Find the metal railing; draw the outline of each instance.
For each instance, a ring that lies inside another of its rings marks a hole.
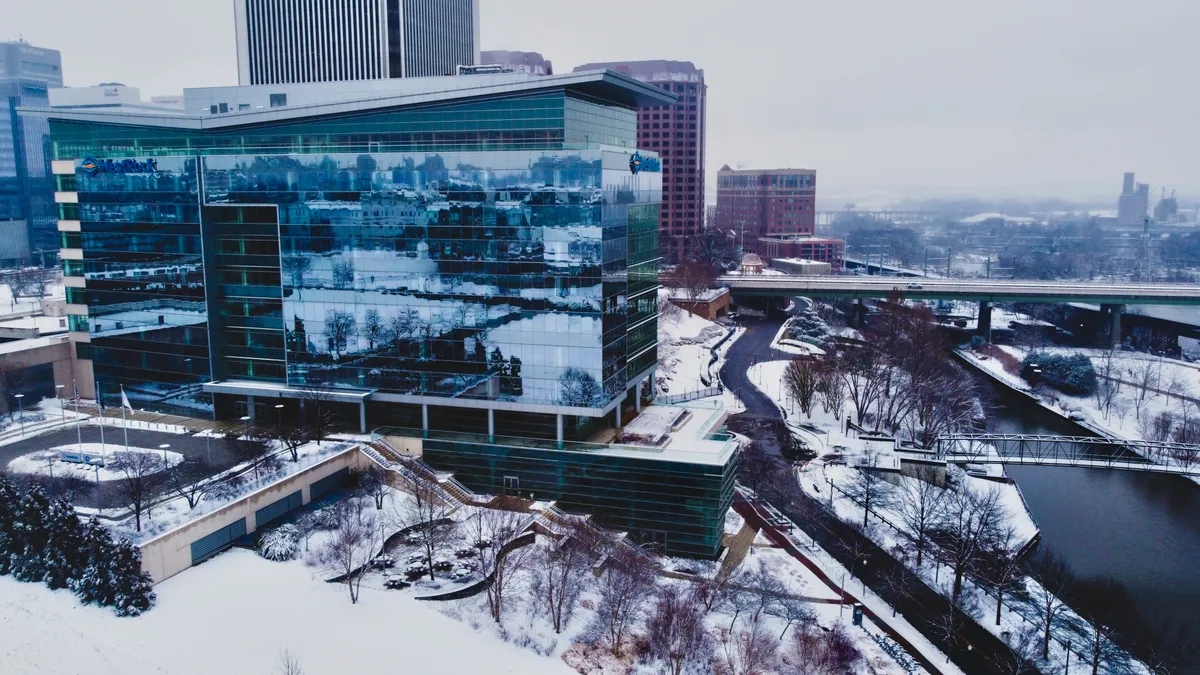
[[[1051,435],[958,434],[939,437],[933,441],[934,458],[952,461],[960,461],[1069,466],[1130,470],[1200,476],[1200,445],[1160,441],[1131,440],[1100,437],[1057,436]]]

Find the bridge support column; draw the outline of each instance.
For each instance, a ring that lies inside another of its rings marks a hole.
[[[850,323],[851,327],[858,328],[862,326],[863,319],[867,313],[867,309],[864,300],[861,298],[856,298],[853,307],[851,319]]]
[[[988,301],[981,301],[979,305],[977,328],[977,334],[982,337],[988,342],[991,342],[992,336],[992,302]]]
[[[1121,325],[1121,319],[1126,306],[1119,304],[1101,304],[1102,311],[1108,314],[1110,323],[1109,333],[1110,341],[1109,346],[1114,349],[1122,344]]]

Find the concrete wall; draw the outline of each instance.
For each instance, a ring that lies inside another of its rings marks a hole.
[[[355,447],[325,460],[299,473],[288,477],[261,490],[148,541],[142,544],[142,567],[157,584],[192,566],[190,544],[243,518],[246,522],[247,534],[256,530],[255,511],[301,489],[304,504],[310,503],[310,486],[315,482],[345,468],[362,469],[370,461]]]

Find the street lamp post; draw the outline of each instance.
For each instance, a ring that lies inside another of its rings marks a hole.
[[[55,385],[56,392],[56,396],[60,402],[60,412],[63,420],[65,421],[65,402],[63,398],[60,390],[64,389],[66,385]]]
[[[18,400],[19,408],[19,421],[21,432],[21,437],[23,438],[24,431],[23,422],[23,402],[24,394],[15,394],[14,397]]]
[[[168,468],[168,463],[167,450],[170,446],[170,444],[160,444],[158,447],[162,450],[163,456],[164,468]]]
[[[281,403],[274,406],[277,411],[277,423],[282,425],[282,416],[285,405]]]
[[[240,420],[244,422],[244,427],[243,436],[248,436],[248,429],[249,421],[251,420],[251,416],[247,415],[241,417]]]

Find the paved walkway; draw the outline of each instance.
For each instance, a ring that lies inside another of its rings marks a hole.
[[[840,588],[820,567],[804,554],[784,529],[769,522],[774,519],[763,506],[743,499],[739,495],[734,504],[734,508],[748,523],[762,531],[775,545],[784,550],[803,564],[829,588],[831,592],[841,599],[824,600],[830,604],[843,603],[852,606],[860,601],[851,593]],[[883,618],[864,604],[864,614],[879,627],[893,640],[899,644],[927,671],[933,675],[943,675],[943,671],[936,666],[926,655],[896,630]]]

